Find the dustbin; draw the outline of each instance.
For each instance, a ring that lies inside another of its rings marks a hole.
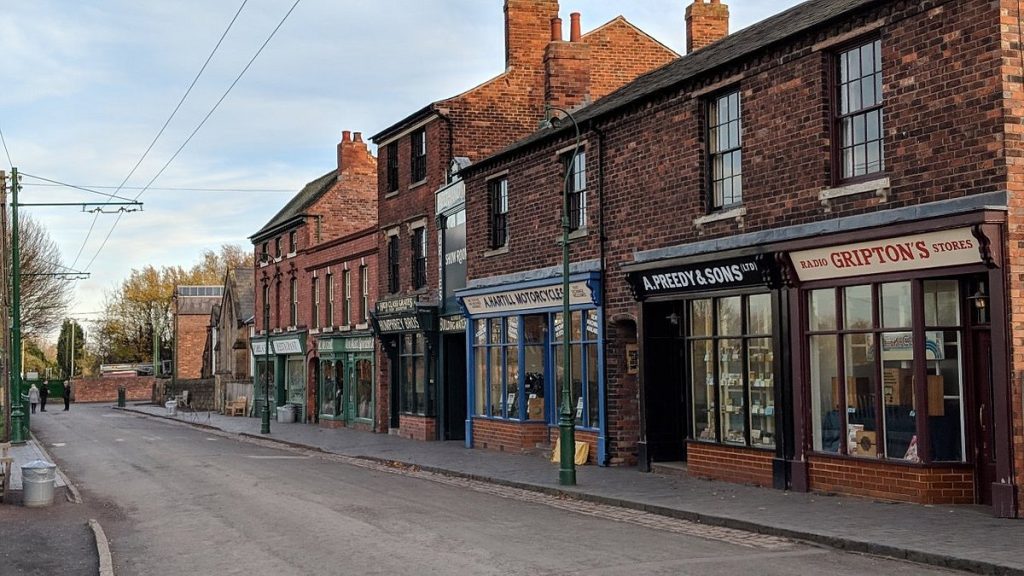
[[[176,416],[177,402],[174,400],[170,400],[165,403],[166,412],[167,416]]]
[[[56,472],[56,465],[43,460],[35,460],[21,466],[23,490],[23,505],[27,507],[39,507],[48,506],[53,503]]]
[[[117,406],[123,409],[126,405],[126,388],[123,386],[119,386],[117,390]]]
[[[277,408],[277,421],[283,423],[295,423],[295,405],[287,404]]]

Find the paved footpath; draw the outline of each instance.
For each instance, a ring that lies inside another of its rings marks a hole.
[[[259,418],[228,417],[213,413],[179,413],[171,420],[355,458],[414,466],[420,469],[667,516],[770,535],[789,537],[852,551],[874,554],[986,574],[1024,575],[1024,520],[994,519],[986,506],[929,506],[871,501],[866,499],[790,492],[682,477],[640,473],[634,468],[604,468],[586,465],[578,469],[576,487],[559,487],[557,465],[537,456],[468,449],[460,442],[418,442],[394,436],[343,429],[325,429],[314,425],[271,423],[271,435],[259,435]],[[167,419],[165,408],[152,405],[130,405],[125,410]]]

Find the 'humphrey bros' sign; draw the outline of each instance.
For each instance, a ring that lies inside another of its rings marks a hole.
[[[978,263],[982,261],[979,244],[969,227],[894,238],[791,253],[791,260],[800,280],[805,281],[849,277],[858,275],[886,273]]]
[[[639,299],[659,294],[677,293],[753,286],[765,284],[768,274],[763,268],[764,257],[759,256],[745,257],[693,264],[640,272],[635,272],[630,275],[630,280]]]

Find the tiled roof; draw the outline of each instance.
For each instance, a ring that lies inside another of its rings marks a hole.
[[[337,179],[337,170],[333,168],[330,172],[306,184],[300,192],[295,196],[266,224],[257,232],[249,238],[255,240],[270,232],[279,226],[300,215],[311,205],[330,189]]]

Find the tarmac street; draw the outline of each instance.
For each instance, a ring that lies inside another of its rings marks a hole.
[[[34,421],[36,433],[102,524],[110,541],[116,575],[234,574],[259,575],[324,574],[696,574],[707,575],[744,574],[951,574],[946,570],[816,547],[776,537],[692,523],[602,504],[576,501],[475,480],[293,448],[285,448],[99,406],[78,406],[66,417]]]

